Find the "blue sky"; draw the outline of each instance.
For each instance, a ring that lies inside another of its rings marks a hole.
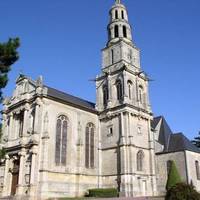
[[[8,86],[4,91],[7,96],[11,95],[18,74],[22,72],[35,79],[38,75],[43,75],[45,84],[91,101],[95,101],[95,87],[94,82],[88,81],[94,78],[100,72],[101,64],[101,49],[105,46],[107,39],[107,34],[106,29],[109,19],[108,12],[114,1],[115,0],[72,0],[36,0],[32,1],[22,0],[18,1],[8,0],[4,1],[0,0],[0,11],[0,42],[6,41],[10,37],[18,36],[21,40],[20,55],[20,59],[13,67],[9,76],[10,80]],[[194,137],[200,129],[200,95],[199,91],[200,81],[200,12],[200,0],[122,0],[127,7],[129,12],[129,20],[133,29],[133,36],[135,44],[141,49],[141,55],[142,67],[154,81],[150,82],[150,93],[152,108],[155,115],[164,115],[174,132],[182,131],[190,138]]]

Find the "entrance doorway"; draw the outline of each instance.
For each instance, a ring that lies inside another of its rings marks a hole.
[[[14,163],[12,173],[12,181],[11,190],[11,194],[13,197],[16,193],[17,185],[18,185],[19,173],[19,160],[15,160]]]

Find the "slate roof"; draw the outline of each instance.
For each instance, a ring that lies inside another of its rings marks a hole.
[[[169,145],[167,151],[169,152],[182,151],[186,150],[194,152],[200,153],[200,149],[196,147],[196,146],[192,144],[190,140],[186,137],[185,137],[183,133],[175,133],[177,134],[173,134],[170,136],[170,140]]]
[[[170,128],[165,119],[163,116],[161,116],[154,118],[154,120],[152,122],[152,126],[154,127],[151,127],[155,129],[159,122],[161,122],[160,129],[159,128],[159,133],[158,142],[164,146],[164,151],[166,151],[167,150],[170,138],[170,137],[173,133]]]
[[[164,146],[163,152],[159,152],[162,153],[166,153],[182,151],[186,150],[194,152],[200,153],[200,149],[199,149],[194,145],[191,142],[183,133],[178,133],[174,134],[171,130],[168,124],[163,116],[161,116],[154,118],[154,119],[151,123],[152,128],[155,129],[159,123],[160,122],[161,122],[159,132],[158,142]]]
[[[69,94],[63,92],[47,86],[44,86],[48,89],[47,92],[47,96],[52,97],[65,102],[70,104],[71,105],[77,106],[82,108],[85,109],[86,109],[93,112],[97,112],[97,110],[95,108],[95,104],[91,102],[85,100],[78,97],[73,96]]]

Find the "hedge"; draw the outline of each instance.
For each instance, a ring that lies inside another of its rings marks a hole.
[[[90,189],[88,190],[89,192],[88,196],[91,197],[101,197],[99,198],[103,197],[105,198],[114,197],[118,197],[118,192],[116,188],[107,188],[103,189],[104,188],[100,189]]]

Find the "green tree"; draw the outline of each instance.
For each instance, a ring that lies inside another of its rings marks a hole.
[[[7,42],[3,43],[0,43],[0,103],[1,103],[3,98],[2,89],[6,87],[8,80],[8,73],[11,69],[11,66],[19,59],[19,55],[17,50],[20,45],[20,41],[19,38],[15,38],[11,39],[11,37]],[[4,148],[0,149],[0,159],[4,158],[6,152]],[[0,140],[1,142],[2,134],[2,125],[0,122]]]
[[[199,130],[198,136],[193,139],[195,140],[192,140],[192,143],[199,148],[200,148],[200,132]]]
[[[181,181],[181,178],[177,169],[176,165],[174,161],[171,161],[171,165],[169,170],[167,183],[166,186],[167,191],[177,184],[178,183],[182,182]]]
[[[15,38],[11,39],[11,37],[7,42],[3,43],[0,43],[0,100],[2,101],[3,96],[2,95],[2,89],[6,87],[8,80],[8,73],[11,69],[11,66],[19,59],[19,55],[17,51],[18,47],[20,46],[20,42],[19,38]]]

